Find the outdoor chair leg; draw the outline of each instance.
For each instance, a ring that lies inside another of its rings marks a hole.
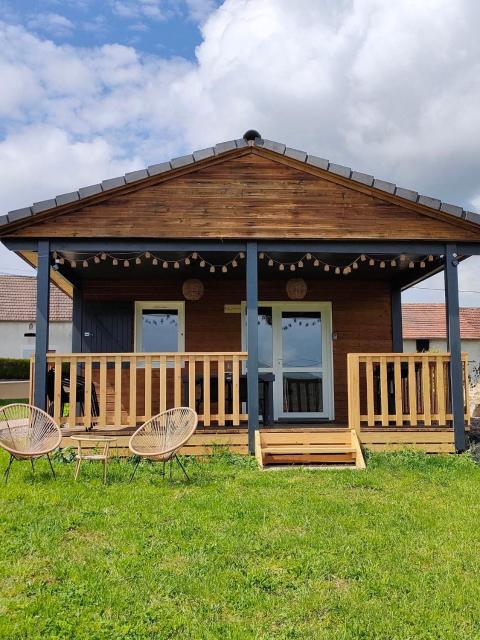
[[[188,482],[190,479],[185,469],[178,456],[176,455],[175,454],[175,458],[177,462],[182,470]]]
[[[162,464],[162,477],[165,478],[165,473],[166,461],[164,460]]]
[[[173,462],[173,458],[170,458],[169,465],[169,480],[171,483],[172,479],[172,472]]]
[[[47,452],[47,457],[52,474],[54,479],[56,479],[56,476],[53,467],[50,457],[50,456]]]
[[[82,459],[78,458],[75,470],[74,480],[76,481],[78,478],[80,468],[81,460]]]
[[[136,472],[140,462],[140,460],[138,460],[135,464],[132,475],[131,476],[129,482],[132,482],[134,478]]]
[[[31,460],[32,474],[34,477],[35,473],[34,460],[33,458],[29,459]]]
[[[104,483],[106,486],[107,480],[107,460],[105,457],[104,464]]]
[[[8,480],[10,469],[14,459],[14,458],[11,454],[10,458],[9,463],[4,473],[5,483],[6,484]]]

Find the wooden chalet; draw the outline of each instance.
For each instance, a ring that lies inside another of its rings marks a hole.
[[[234,451],[255,453],[262,464],[303,461],[362,464],[360,444],[373,450],[413,445],[429,452],[463,451],[469,417],[467,373],[460,347],[457,266],[460,260],[480,253],[480,215],[268,140],[251,130],[241,138],[19,209],[0,218],[1,242],[38,269],[36,353],[32,366],[32,403],[47,408],[64,427],[64,443],[80,429],[109,430],[125,442],[135,426],[169,406],[188,405],[198,410],[200,427],[184,453],[207,453],[213,444],[228,444]],[[441,270],[446,277],[448,353],[402,353],[401,291]],[[52,280],[73,298],[73,337],[71,353],[48,353],[49,284]]]

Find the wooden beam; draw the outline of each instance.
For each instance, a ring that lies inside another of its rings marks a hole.
[[[246,284],[247,296],[247,350],[248,354],[247,369],[248,411],[248,437],[249,453],[255,454],[255,433],[258,429],[259,402],[258,383],[258,254],[256,242],[247,242],[246,274],[247,278]]]
[[[395,285],[392,287],[391,296],[392,344],[392,348],[394,352],[403,352],[403,338],[402,315],[401,292],[401,288]]]
[[[46,357],[48,349],[49,329],[50,274],[50,244],[48,240],[39,240],[38,245],[37,288],[36,317],[35,367],[34,390],[34,405],[43,410],[46,409],[47,365]]]
[[[446,245],[445,252],[445,291],[447,334],[447,343],[450,354],[450,388],[455,440],[455,447],[458,453],[466,449],[465,429],[463,373],[459,311],[458,272],[457,249],[455,245]]]

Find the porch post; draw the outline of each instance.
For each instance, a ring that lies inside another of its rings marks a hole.
[[[393,352],[397,352],[399,353],[403,352],[403,335],[402,316],[401,293],[400,285],[394,284],[391,293],[391,305],[392,327],[392,344]]]
[[[465,431],[464,406],[463,371],[461,355],[461,344],[459,310],[458,271],[458,263],[455,245],[447,245],[445,253],[445,268],[444,272],[445,280],[446,317],[447,327],[447,347],[450,353],[450,388],[456,451],[462,451],[466,448]]]
[[[258,267],[257,242],[252,241],[247,243],[246,278],[247,320],[247,349],[248,353],[247,366],[248,414],[248,443],[249,453],[255,454],[255,432],[258,428],[259,403],[258,384]]]
[[[76,286],[73,287],[72,325],[72,353],[82,353],[82,305],[83,303],[81,290]]]
[[[35,367],[34,374],[34,405],[43,410],[46,410],[47,366],[46,358],[48,349],[49,329],[50,274],[50,241],[41,239],[38,243],[37,288],[36,317]]]

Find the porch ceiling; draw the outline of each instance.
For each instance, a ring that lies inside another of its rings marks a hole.
[[[226,251],[201,251],[197,259],[192,259],[192,251],[168,251],[156,252],[148,259],[138,252],[117,252],[107,255],[106,260],[95,263],[92,258],[99,254],[64,250],[61,254],[66,263],[58,266],[58,272],[71,281],[78,283],[89,280],[123,279],[128,280],[168,278],[200,278],[245,279],[246,260],[238,257],[238,252]],[[305,259],[305,253],[285,252],[270,252],[258,261],[258,276],[260,280],[286,280],[293,277],[302,277],[310,279],[338,279],[347,278],[356,280],[389,281],[399,284],[403,287],[433,274],[443,268],[443,259],[435,255],[433,261],[427,261],[425,254],[404,254],[404,260],[399,260],[398,254],[378,254],[374,255],[375,264],[370,267],[368,254],[365,261],[359,260],[359,253],[315,253],[310,260]],[[356,262],[359,266],[347,275],[334,273],[337,266],[342,270]],[[112,260],[113,255],[118,261],[118,265],[114,266]],[[215,265],[215,273],[210,273],[210,265]],[[158,264],[152,264],[153,255],[157,258]],[[88,262],[88,267],[81,266],[85,258]],[[162,267],[164,260],[169,263],[167,269]],[[200,267],[201,257],[205,262],[205,267]],[[227,272],[222,272],[222,265],[227,265]],[[76,264],[75,269],[69,266],[73,260]],[[190,264],[184,264],[185,258],[190,258]],[[129,260],[129,267],[124,266],[124,260]],[[134,261],[138,256],[141,261],[139,265]],[[315,259],[319,260],[319,266],[314,266]],[[424,260],[425,267],[420,266],[420,260]],[[176,260],[179,264],[179,268],[173,267]],[[295,271],[290,269],[291,264],[295,264]],[[232,260],[237,261],[237,266],[233,267]],[[325,271],[325,264],[329,264],[329,270]],[[270,258],[275,263],[269,267]],[[396,260],[396,266],[391,265],[392,260]],[[298,266],[299,261],[303,261],[303,267]],[[284,264],[284,269],[280,270],[280,264]],[[384,261],[385,267],[380,266]],[[413,260],[414,266],[410,266]]]

